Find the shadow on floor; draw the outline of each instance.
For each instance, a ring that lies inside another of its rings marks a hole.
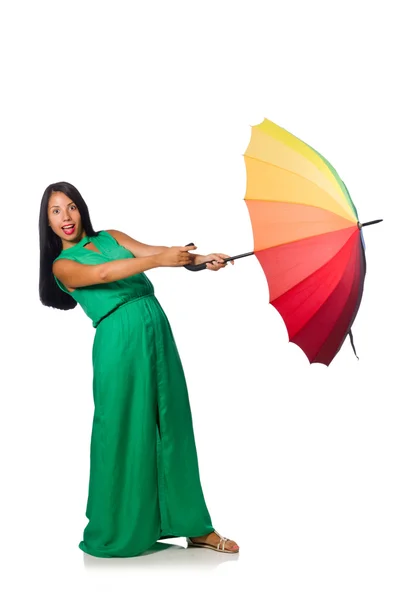
[[[214,570],[221,564],[227,561],[234,561],[239,559],[239,553],[233,554],[224,553],[202,548],[189,548],[185,545],[173,543],[157,542],[140,556],[125,558],[99,558],[83,553],[84,559],[84,565],[86,568],[109,569],[117,569],[121,568],[126,569],[137,568],[141,569],[164,568],[168,570],[173,567],[178,569],[182,567],[196,568],[199,570]]]

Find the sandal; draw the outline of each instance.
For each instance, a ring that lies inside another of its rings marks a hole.
[[[225,548],[225,543],[230,539],[220,535],[215,529],[214,533],[219,536],[220,540],[217,545],[217,546],[210,544],[202,542],[198,543],[192,541],[191,538],[187,537],[188,547],[198,547],[210,549],[221,552],[228,553],[238,553],[240,549],[234,550],[230,550]]]

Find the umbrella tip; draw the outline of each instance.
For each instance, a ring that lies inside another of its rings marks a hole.
[[[370,225],[379,223],[383,221],[383,219],[379,219],[375,220],[363,223],[358,222],[358,226],[360,230],[362,227]]]

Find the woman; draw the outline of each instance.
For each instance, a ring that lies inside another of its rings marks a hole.
[[[226,266],[224,254],[196,255],[189,253],[197,247],[163,247],[143,244],[116,230],[93,231],[87,205],[76,188],[69,183],[60,182],[48,186],[43,195],[40,212],[40,299],[44,305],[65,310],[72,309],[79,303],[93,323],[95,333],[92,352],[94,412],[90,451],[90,474],[86,515],[89,521],[79,546],[84,552],[99,557],[130,557],[143,553],[159,539],[187,536],[188,545],[208,548],[225,552],[239,552],[238,545],[214,531],[202,492],[187,388],[179,355],[167,317],[155,296],[153,285],[143,272],[156,267],[173,267],[210,261],[206,268],[216,271]]]

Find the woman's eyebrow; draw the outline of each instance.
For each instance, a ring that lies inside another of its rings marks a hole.
[[[59,205],[58,205],[53,205],[49,208],[60,207]],[[75,203],[73,202],[74,201],[70,202],[66,205],[69,206],[69,204]]]

